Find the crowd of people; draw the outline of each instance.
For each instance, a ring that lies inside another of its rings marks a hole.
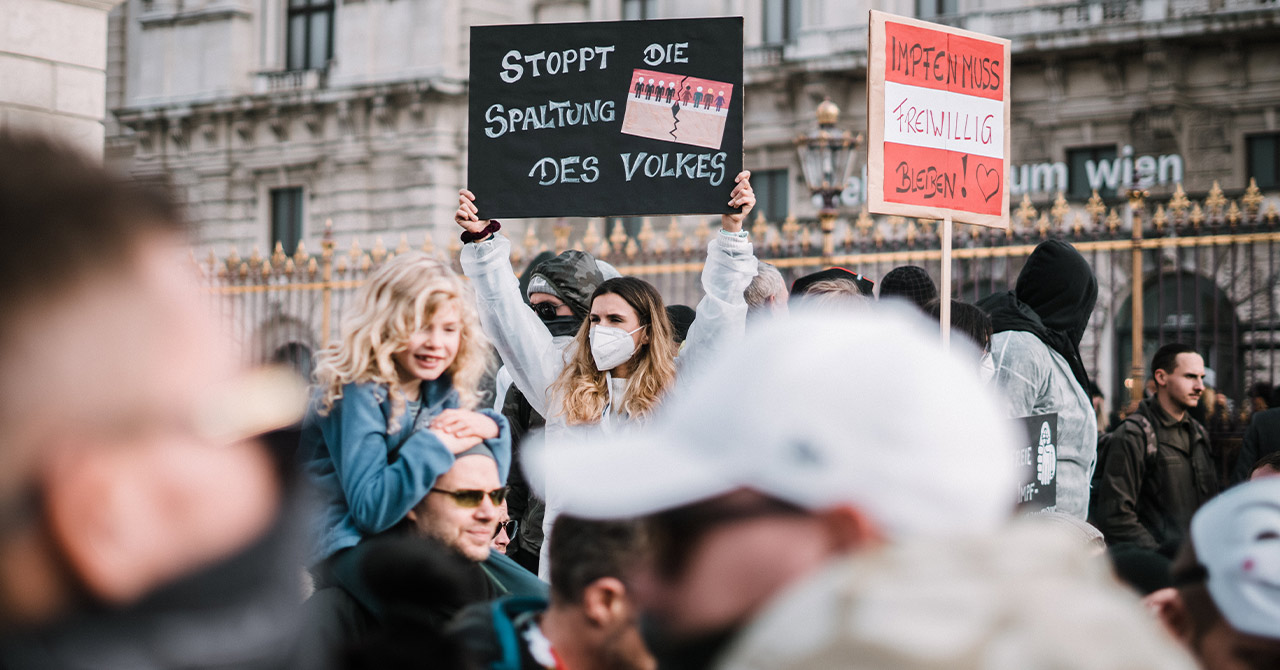
[[[725,190],[730,213],[709,241],[697,306],[667,305],[656,288],[577,249],[538,258],[518,277],[500,222],[482,219],[476,194],[459,192],[460,267],[414,252],[398,254],[369,276],[331,345],[318,354],[310,386],[280,371],[242,368],[188,271],[182,215],[162,192],[110,176],[90,160],[41,137],[0,132],[0,460],[0,668],[258,668],[433,667],[453,669],[914,668],[1262,669],[1280,667],[1280,409],[1256,414],[1239,461],[1222,472],[1195,409],[1203,402],[1206,370],[1200,352],[1180,342],[1162,346],[1150,361],[1152,394],[1103,431],[1079,345],[1098,295],[1093,269],[1069,243],[1050,239],[1033,250],[1012,289],[972,304],[950,301],[951,347],[939,335],[943,299],[926,270],[904,265],[877,280],[841,267],[786,280],[778,268],[757,259],[744,222],[756,203],[748,171]],[[1042,511],[1017,512],[1019,417],[1056,414],[1056,499]]]

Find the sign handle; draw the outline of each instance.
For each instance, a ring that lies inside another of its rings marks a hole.
[[[941,242],[941,281],[939,297],[940,303],[940,324],[943,350],[949,352],[950,342],[951,299],[952,255],[952,232],[953,224],[951,214],[946,214],[943,219]]]

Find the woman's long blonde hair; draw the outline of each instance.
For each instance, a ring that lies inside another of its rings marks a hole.
[[[456,307],[461,325],[460,341],[456,357],[446,372],[459,395],[459,406],[470,409],[477,403],[479,383],[489,362],[489,344],[480,326],[471,289],[463,279],[444,263],[422,252],[409,252],[394,257],[374,273],[360,289],[352,312],[343,319],[340,338],[317,355],[316,382],[322,391],[318,411],[325,416],[342,396],[342,386],[352,383],[373,382],[387,386],[392,400],[392,412],[388,422],[388,431],[398,430],[399,420],[405,409],[406,397],[401,387],[399,369],[392,356],[407,347],[410,335],[425,327],[444,304],[453,303]]]
[[[640,345],[631,359],[632,370],[621,409],[634,419],[645,419],[655,410],[664,392],[670,387],[676,376],[675,359],[677,350],[673,340],[672,330],[661,295],[650,283],[636,277],[621,277],[604,281],[592,295],[590,304],[600,295],[613,294],[623,298],[637,313],[640,324],[646,328],[649,341]],[[594,424],[600,420],[608,400],[607,375],[597,369],[591,351],[589,336],[591,323],[587,320],[583,324],[575,337],[576,351],[552,387],[552,394],[564,397],[563,412],[568,425]]]

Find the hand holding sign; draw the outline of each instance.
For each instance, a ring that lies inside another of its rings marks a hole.
[[[459,194],[459,207],[455,214],[455,222],[467,232],[479,233],[488,227],[490,221],[478,219],[478,209],[474,203],[475,195],[467,189],[460,189]]]
[[[749,181],[750,171],[742,171],[735,179],[735,185],[728,203],[730,207],[741,207],[738,213],[722,215],[721,222],[722,228],[729,232],[740,232],[747,217],[754,207],[756,202],[754,192]]]

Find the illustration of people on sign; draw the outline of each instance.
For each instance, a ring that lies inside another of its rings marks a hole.
[[[720,148],[732,99],[732,84],[680,74],[637,69],[633,72],[634,96],[628,95],[622,130],[626,134],[664,141],[716,149]]]

